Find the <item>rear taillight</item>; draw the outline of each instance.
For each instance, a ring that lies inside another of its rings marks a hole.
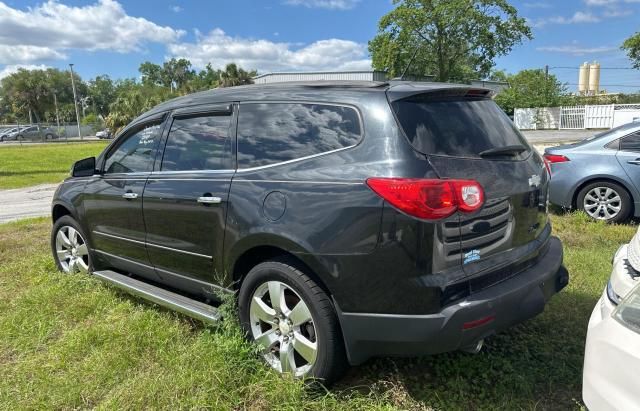
[[[546,167],[549,174],[550,176],[551,174],[551,164],[557,163],[570,162],[569,158],[563,155],[561,155],[545,153],[543,156],[545,164]]]
[[[478,210],[484,202],[484,191],[478,182],[471,180],[412,179],[408,178],[368,178],[367,183],[370,188],[392,205],[405,213],[415,217],[432,220],[448,217],[458,210],[465,212],[472,212]]]

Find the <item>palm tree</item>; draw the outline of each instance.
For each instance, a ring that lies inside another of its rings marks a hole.
[[[225,70],[220,72],[220,87],[230,87],[247,84],[253,84],[253,78],[257,73],[253,71],[248,72],[243,69],[239,67],[234,63],[226,64]]]

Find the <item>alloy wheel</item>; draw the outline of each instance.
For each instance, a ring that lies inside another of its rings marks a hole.
[[[622,201],[620,195],[613,189],[609,187],[594,187],[584,196],[583,207],[585,212],[594,219],[603,220],[609,220],[616,217],[620,213],[622,206]]]
[[[87,245],[85,241],[77,230],[70,226],[61,226],[56,234],[55,246],[56,250],[56,254],[63,272],[68,273],[88,273],[89,269],[89,257]]]
[[[290,287],[284,283],[277,281],[269,281],[260,285],[254,292],[250,302],[249,313],[252,337],[262,349],[263,356],[269,365],[278,371],[284,373],[290,373],[297,377],[302,377],[309,373],[316,361],[318,347],[317,334],[313,319],[307,303]]]

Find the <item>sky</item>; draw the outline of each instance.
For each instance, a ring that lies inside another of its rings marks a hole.
[[[367,70],[371,68],[366,43],[375,36],[379,19],[394,8],[391,0],[60,0],[0,0],[0,78],[22,67],[31,68],[55,67],[65,69],[70,62],[85,80],[105,73],[114,78],[137,77],[140,63],[150,61],[160,64],[171,57],[186,57],[200,70],[209,62],[215,69],[233,61],[248,69],[256,69],[261,73],[281,71],[338,70]],[[566,83],[572,92],[576,89],[578,66],[585,61],[598,61],[602,64],[601,85],[609,91],[632,92],[640,90],[640,70],[628,70],[631,64],[619,47],[625,39],[640,29],[640,0],[511,0],[521,17],[525,17],[532,27],[534,39],[516,46],[510,54],[497,59],[496,68],[512,73],[525,69],[550,67],[550,72]]]

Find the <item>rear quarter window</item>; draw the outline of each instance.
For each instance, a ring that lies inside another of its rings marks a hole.
[[[362,134],[361,123],[357,112],[354,108],[336,105],[297,103],[245,103],[240,106],[238,125],[238,168],[243,169],[264,166],[289,161],[353,146],[357,144]]]
[[[506,114],[491,99],[457,98],[445,98],[433,99],[426,96],[420,96],[413,98],[393,102],[392,107],[403,130],[412,146],[418,151],[425,154],[467,157],[477,157],[484,151],[500,147],[515,145],[522,145],[529,149],[529,145]]]

